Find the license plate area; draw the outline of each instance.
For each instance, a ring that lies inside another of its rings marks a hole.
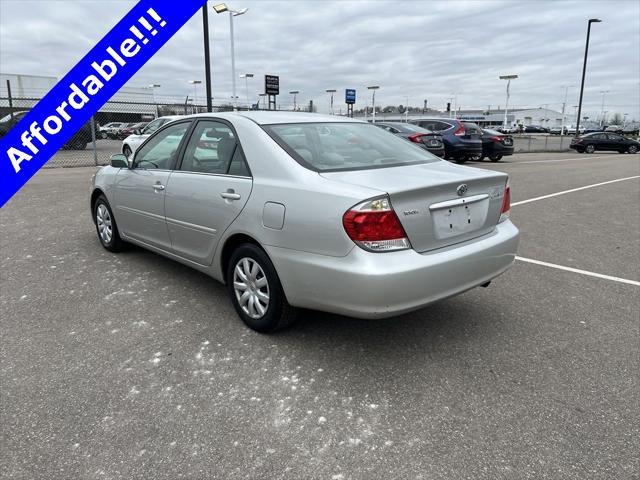
[[[457,199],[452,201],[444,202],[430,206],[434,234],[437,239],[444,239],[461,235],[481,229],[486,223],[489,201],[488,195],[479,195],[481,196],[470,197],[466,199]]]
[[[507,139],[504,140],[504,144],[508,146],[511,146],[513,143],[512,139],[507,138]]]

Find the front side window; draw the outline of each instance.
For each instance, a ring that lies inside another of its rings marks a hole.
[[[169,170],[174,167],[178,150],[181,142],[191,122],[182,122],[168,127],[149,139],[136,153],[134,161],[134,168],[147,169],[158,169]]]
[[[187,145],[180,170],[192,172],[215,174],[226,174],[228,171],[237,146],[237,142],[234,134],[231,128],[222,122],[210,121],[200,121],[196,126]]]
[[[413,145],[400,137],[389,135],[374,125],[357,123],[339,123],[313,123],[269,125],[263,127],[275,141],[297,161],[305,167],[318,171],[339,171],[389,167],[439,161],[439,159],[421,148]]]

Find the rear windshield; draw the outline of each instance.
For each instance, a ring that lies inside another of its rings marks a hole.
[[[482,134],[482,132],[480,128],[477,124],[470,122],[462,122],[463,126],[464,125],[466,135],[467,134]]]
[[[493,135],[502,136],[503,134],[495,130],[489,129],[484,129],[484,132],[488,134]]]
[[[281,124],[264,126],[264,128],[275,141],[297,161],[305,167],[318,171],[339,171],[389,167],[439,161],[439,159],[423,149],[374,125],[361,123],[304,123],[302,124]]]

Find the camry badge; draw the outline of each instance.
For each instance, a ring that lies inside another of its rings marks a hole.
[[[457,193],[459,196],[463,196],[467,191],[468,190],[468,186],[466,184],[462,184],[457,187]]]

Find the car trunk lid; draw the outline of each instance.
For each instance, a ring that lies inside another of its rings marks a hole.
[[[459,166],[442,161],[424,164],[376,169],[320,173],[327,179],[371,188],[388,193],[393,207],[414,249],[419,252],[423,252],[466,241],[491,232],[499,220],[507,176],[502,173]]]

